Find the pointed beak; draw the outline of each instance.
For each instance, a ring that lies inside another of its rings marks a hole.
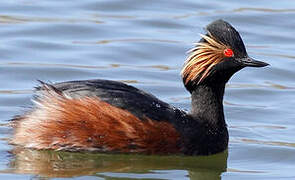
[[[249,57],[246,57],[238,60],[245,66],[254,67],[262,67],[267,66],[270,64],[260,61],[259,61]]]

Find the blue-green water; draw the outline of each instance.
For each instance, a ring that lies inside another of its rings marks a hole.
[[[295,45],[295,2],[286,0],[237,1],[233,0],[225,1],[161,0],[83,0],[12,0],[0,2],[0,158],[0,179],[63,179],[67,178],[82,179],[254,179],[295,179],[295,173],[295,121],[295,79]],[[186,52],[192,47],[192,43],[199,40],[199,33],[204,32],[203,27],[212,21],[221,18],[228,21],[239,30],[248,50],[250,56],[267,62],[272,65],[263,69],[247,68],[236,74],[227,85],[225,97],[225,112],[230,134],[229,152],[207,157],[155,156],[97,154],[23,150],[18,150],[7,143],[12,134],[12,129],[7,126],[8,120],[17,114],[24,112],[31,104],[32,88],[37,85],[36,79],[55,82],[79,79],[87,79],[102,78],[123,81],[152,93],[161,99],[181,108],[190,109],[189,93],[185,91],[179,73],[186,56]]]

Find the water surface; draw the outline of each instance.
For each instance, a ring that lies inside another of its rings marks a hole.
[[[294,34],[295,24],[295,2],[285,0],[237,1],[232,0],[226,1],[161,0],[86,0],[82,1],[76,0],[13,0],[0,2],[0,73],[0,179],[64,179],[68,178],[81,179],[278,179],[295,179],[295,141],[294,136],[295,76]],[[224,104],[230,135],[229,151],[208,157],[156,156],[95,154],[23,150],[10,146],[7,142],[11,136],[13,130],[6,125],[13,116],[27,110],[31,105],[32,88],[37,85],[37,79],[49,82],[59,82],[68,80],[101,78],[122,81],[154,94],[161,99],[183,109],[190,109],[189,93],[185,91],[179,73],[186,57],[186,53],[199,38],[198,34],[204,32],[203,27],[212,21],[221,18],[228,21],[238,29],[243,38],[250,56],[267,62],[272,65],[263,69],[247,68],[236,74],[227,85]]]

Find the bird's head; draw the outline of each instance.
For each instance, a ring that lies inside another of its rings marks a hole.
[[[206,27],[207,33],[206,35],[201,35],[201,39],[192,50],[189,51],[189,55],[185,63],[181,72],[182,77],[186,88],[191,92],[195,87],[203,84],[220,85],[224,85],[230,78],[234,73],[247,66],[256,67],[263,67],[269,65],[261,61],[255,60],[249,57],[247,53],[243,42],[238,32],[228,23],[222,20],[218,20],[213,22]]]

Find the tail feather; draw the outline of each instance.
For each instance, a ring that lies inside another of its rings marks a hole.
[[[58,89],[53,85],[40,80],[36,80],[40,83],[41,86],[38,86],[36,89],[38,93],[38,91],[42,91],[51,92],[51,93],[53,92],[60,95],[63,95],[62,91],[61,91]]]
[[[45,81],[38,80],[38,81],[40,84],[41,85],[35,88],[36,92],[35,90],[34,100],[42,99],[47,97],[50,96],[62,97],[66,97],[64,93],[60,90],[58,89],[52,84],[44,82]]]

